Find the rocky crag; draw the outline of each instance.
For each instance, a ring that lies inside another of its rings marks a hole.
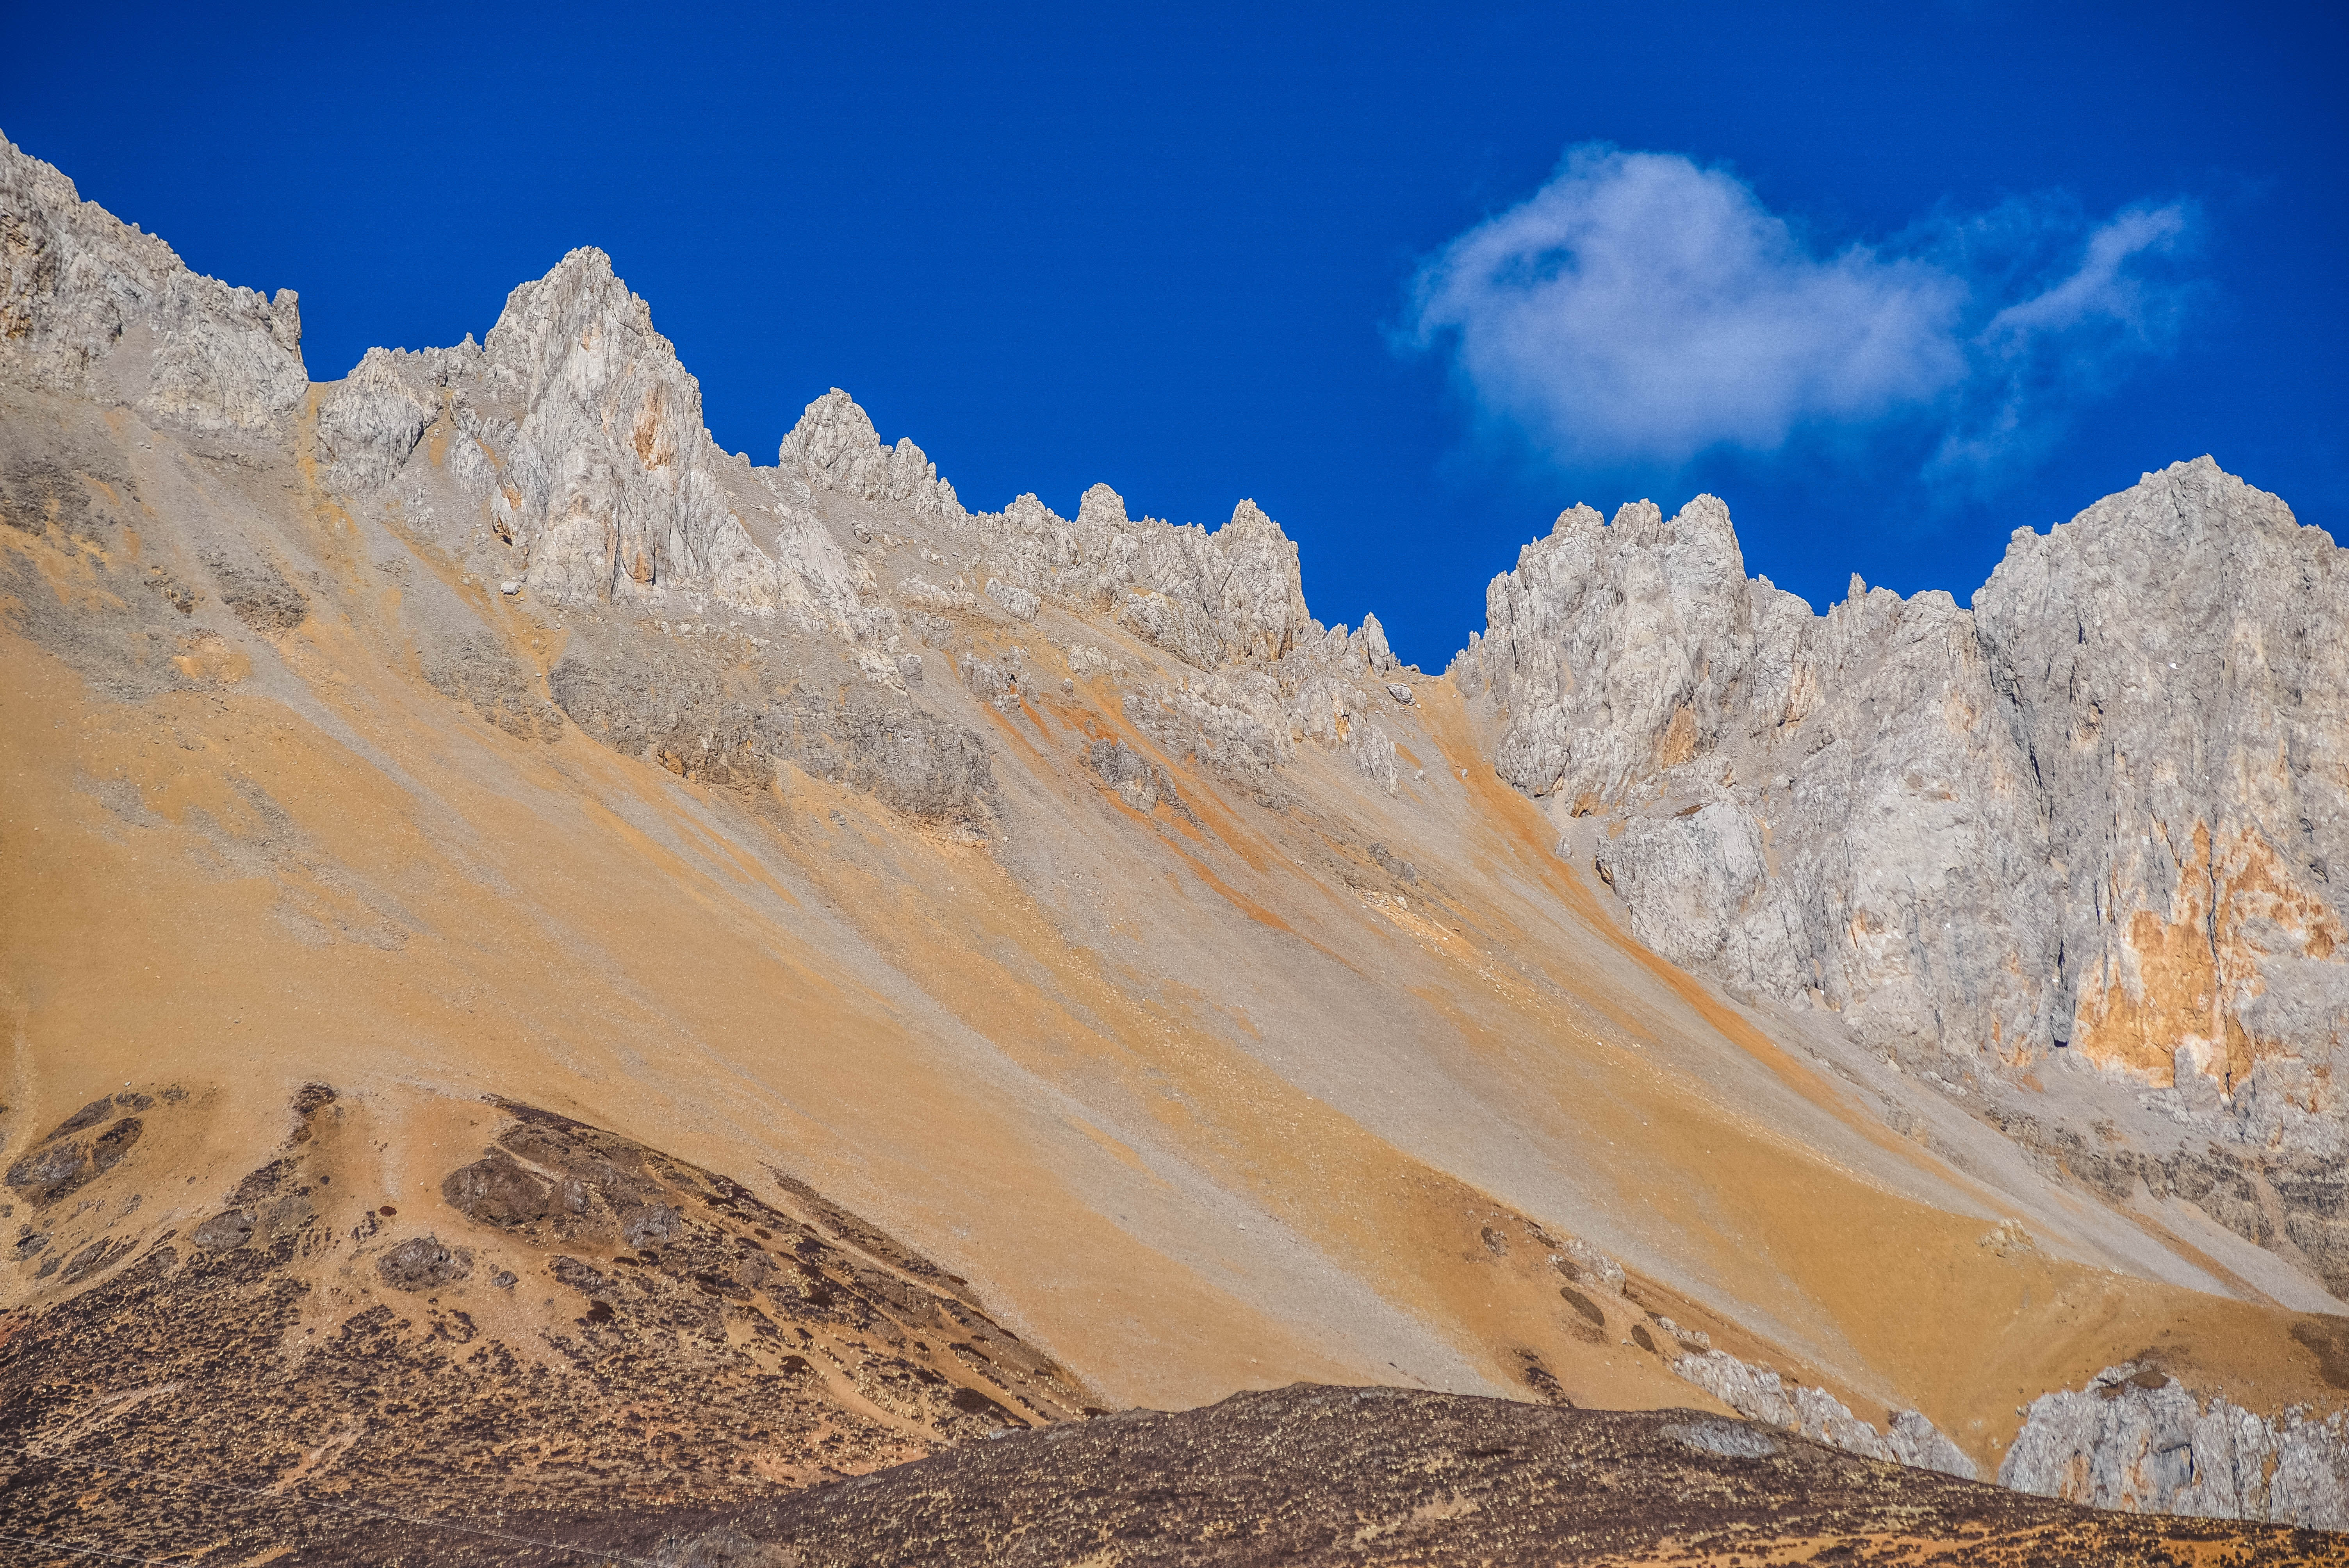
[[[663,683],[657,704],[641,701],[635,658],[615,685],[605,658],[573,654],[551,672],[548,689],[565,715],[626,751],[673,758],[690,777],[763,782],[781,758],[877,791],[895,807],[984,827],[989,786],[985,761],[905,694],[925,676],[919,648],[950,641],[953,615],[986,604],[1014,624],[1033,624],[1041,603],[1106,615],[1175,661],[1133,696],[1128,713],[1146,733],[1261,783],[1300,739],[1349,748],[1366,773],[1392,785],[1392,747],[1371,715],[1396,701],[1375,679],[1395,666],[1374,619],[1358,632],[1325,628],[1306,612],[1294,543],[1247,501],[1219,531],[1129,518],[1116,492],[1096,485],[1071,521],[1025,495],[999,513],[969,513],[910,439],[885,448],[864,411],[838,389],[812,404],[767,469],[719,452],[701,423],[698,387],[599,251],[580,250],[542,281],[517,289],[482,346],[414,354],[375,351],[318,401],[316,456],[322,477],[357,504],[394,509],[410,528],[448,549],[477,549],[482,517],[496,542],[483,566],[542,604],[668,612],[708,632],[715,616],[759,647],[777,630],[812,634],[817,652],[851,676],[848,696],[819,698],[812,678],[784,701],[745,702],[688,662]],[[812,510],[817,493],[905,511],[943,529],[955,546],[945,553],[860,526],[844,551]],[[1011,649],[994,660],[962,659],[958,673],[980,695],[1009,703],[1035,675]],[[1073,675],[1107,667],[1108,655],[1079,647],[1067,655]]]
[[[1744,570],[1725,507],[1702,496],[1669,520],[1642,501],[1607,523],[1576,508],[1488,590],[1489,627],[1454,664],[1454,678],[1495,717],[1503,775],[1551,804],[1568,849],[1612,888],[1641,942],[1748,995],[1826,1013],[1887,1059],[1961,1090],[2034,1154],[2125,1204],[2137,1188],[2190,1202],[2240,1235],[2349,1295],[2349,1222],[2343,1211],[2349,1125],[2335,1083],[2349,1030],[2349,952],[2331,873],[2349,849],[2349,566],[2330,537],[2204,459],[2158,473],[2043,534],[2022,529],[1969,610],[1938,591],[1908,599],[1859,583],[1824,615]],[[2093,1078],[2137,1102],[2130,1130],[2023,1087],[2049,1073]]]
[[[340,382],[309,381],[295,300],[217,284],[0,142],[0,629],[10,670],[1,979],[18,1043],[0,1108],[9,1255],[0,1297],[12,1515],[177,1551],[192,1532],[326,1540],[275,1498],[378,1501],[462,1450],[430,1504],[562,1523],[665,1497],[733,1506],[981,1435],[1291,1381],[1394,1382],[1549,1404],[1732,1410],[1858,1455],[2106,1505],[2332,1525],[2343,1475],[2343,973],[2329,876],[2344,830],[2338,550],[2209,461],[2177,467],[2012,550],[1974,604],[1860,591],[1823,616],[1745,573],[1723,506],[1570,512],[1492,586],[1488,626],[1441,680],[1397,662],[1376,621],[1327,627],[1308,611],[1295,544],[1250,502],[1216,531],[1140,517],[1100,484],[1064,519],[1032,495],[984,512],[838,389],[812,402],[769,466],[716,447],[693,378],[599,251],[521,286],[478,345],[370,354]],[[128,1471],[94,1483],[89,1445],[122,1441],[246,1500],[194,1506]],[[645,1461],[564,1435],[584,1418],[658,1429]],[[47,1377],[74,1346],[134,1330],[150,1350]],[[203,1445],[265,1417],[285,1434],[233,1463]],[[397,1410],[367,1393],[364,1365],[398,1368]]]
[[[1998,1471],[2001,1485],[2106,1508],[2211,1518],[2292,1520],[2333,1532],[2349,1529],[2349,1435],[2339,1414],[2321,1418],[2292,1410],[2281,1420],[2262,1418],[2220,1397],[2199,1399],[2156,1367],[2127,1364],[2104,1370],[2085,1389],[2046,1394],[2033,1402],[2024,1428]]]

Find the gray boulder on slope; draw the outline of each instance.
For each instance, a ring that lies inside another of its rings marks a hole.
[[[2285,1522],[2327,1530],[2349,1529],[2349,1425],[2339,1413],[2323,1420],[2298,1411],[2264,1418],[2220,1397],[2199,1400],[2173,1378],[2148,1367],[2129,1364],[2106,1369],[2083,1390],[2045,1394],[2032,1402],[2023,1426],[2000,1466],[1999,1483],[2017,1490],[2105,1508],[2226,1519]]]

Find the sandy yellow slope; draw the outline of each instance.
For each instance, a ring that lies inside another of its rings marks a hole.
[[[1004,813],[991,840],[926,824],[792,768],[756,792],[697,782],[564,727],[553,740],[509,735],[421,678],[406,601],[429,578],[542,671],[578,627],[476,583],[433,548],[326,497],[191,454],[119,414],[96,434],[137,481],[110,531],[12,516],[0,686],[0,985],[7,1011],[6,1157],[98,1094],[179,1085],[208,1107],[202,1130],[148,1171],[139,1209],[16,1210],[67,1256],[103,1235],[147,1242],[204,1217],[277,1143],[300,1086],[325,1082],[385,1129],[352,1168],[412,1221],[463,1232],[439,1195],[447,1172],[480,1153],[484,1096],[556,1109],[776,1196],[796,1177],[926,1252],[1108,1402],[1182,1406],[1287,1381],[1393,1382],[1625,1408],[1713,1402],[1630,1337],[1644,1303],[1734,1353],[1831,1388],[1867,1418],[1913,1405],[1992,1468],[2024,1400],[2142,1351],[2254,1408],[2338,1398],[2284,1310],[2221,1259],[2030,1170],[1992,1133],[1947,1111],[1931,1144],[1889,1131],[1867,1092],[1791,1020],[1738,1006],[1631,944],[1567,864],[1537,806],[1498,784],[1449,687],[1425,679],[1391,721],[1405,769],[1392,798],[1335,755],[1300,752],[1278,810],[1150,743],[1107,676],[1048,683],[1008,711],[933,681],[989,747]],[[151,608],[154,570],[202,583],[202,533],[224,522],[310,568],[307,618],[275,633]],[[1184,802],[1139,813],[1075,761],[1103,737],[1154,757]],[[1621,1257],[1633,1294],[1578,1313],[1551,1259],[1571,1235]],[[1147,648],[1053,613],[1026,631],[975,621],[963,634],[978,655],[1017,635],[1044,663],[1077,631],[1144,665]],[[38,1310],[97,1282],[36,1278],[29,1263],[0,1275],[0,1302]]]

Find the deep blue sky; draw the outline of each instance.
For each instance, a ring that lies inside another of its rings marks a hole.
[[[369,344],[443,344],[489,328],[508,289],[584,242],[605,246],[699,379],[717,438],[767,462],[802,404],[833,384],[853,391],[888,437],[913,435],[976,508],[1031,490],[1065,513],[1094,480],[1117,486],[1134,511],[1216,523],[1251,495],[1301,542],[1309,600],[1326,622],[1378,611],[1404,657],[1438,668],[1483,620],[1483,585],[1568,502],[1725,496],[1749,564],[1824,606],[1856,569],[1874,583],[1971,593],[2019,524],[2044,527],[2156,466],[2207,451],[2339,536],[2349,507],[2348,13],[2335,5],[1457,5],[1408,9],[1031,8],[570,6],[528,20],[483,5],[349,8],[12,7],[0,130],[212,275],[301,292],[312,376],[340,376]],[[1995,260],[1947,263],[1979,296],[1961,335],[2076,266],[2093,227],[2127,209],[2182,202],[2187,230],[2156,280],[2167,326],[2124,353],[2082,339],[2051,339],[2013,452],[1946,484],[1922,475],[1943,413],[1823,415],[1774,450],[1710,449],[1691,459],[1570,452],[1516,433],[1452,370],[1446,337],[1410,347],[1414,273],[1452,239],[1542,188],[1568,148],[1591,142],[1677,155],[1739,180],[1820,259],[1858,242],[1903,253],[2014,198],[2049,221],[2035,273],[1997,274]]]

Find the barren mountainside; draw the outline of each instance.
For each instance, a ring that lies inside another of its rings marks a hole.
[[[2349,1530],[2349,1244],[2341,1066],[2349,965],[2331,870],[2349,861],[2349,580],[2333,541],[2206,459],[2170,467],[2044,533],[2023,529],[1972,603],[1862,587],[1824,614],[1746,573],[1724,504],[1569,511],[1490,588],[1486,626],[1440,677],[1398,663],[1376,622],[1326,627],[1308,610],[1295,543],[1250,501],[1216,530],[1138,517],[1104,484],[1062,518],[1033,495],[975,512],[910,439],[887,445],[845,391],[818,397],[766,465],[714,445],[694,379],[599,251],[516,288],[480,343],[370,353],[340,381],[311,380],[295,300],[216,284],[0,141],[0,986],[14,1045],[0,1091],[0,1533],[48,1549],[345,1562],[355,1509],[532,1539],[690,1522],[708,1561],[787,1561],[806,1523],[920,1497],[843,1481],[917,1459],[975,1477],[1099,1449],[1137,1416],[1309,1381],[1787,1429],[1858,1495],[1979,1480],[2097,1507]],[[2057,1528],[2004,1494],[1919,1491],[1951,1528]],[[1589,1430],[1660,1454],[1654,1423]],[[1237,1404],[1215,1420],[1291,1419],[1289,1406]],[[2220,1531],[2209,1550],[2299,1550]]]

